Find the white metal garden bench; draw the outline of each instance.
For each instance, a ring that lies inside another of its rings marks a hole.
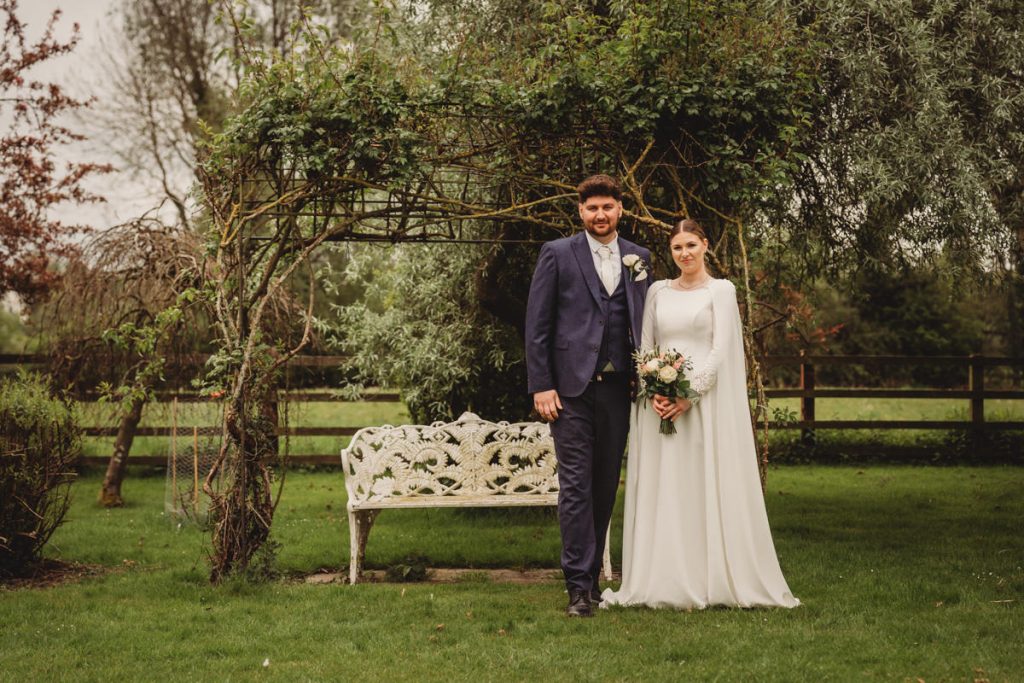
[[[456,422],[448,423],[436,422],[429,426],[414,425],[371,427],[360,429],[341,453],[347,491],[350,544],[350,583],[355,584],[361,574],[367,540],[375,518],[382,509],[405,508],[557,506],[558,488],[555,453],[548,426],[538,422],[518,423],[488,422],[471,413],[464,413]],[[609,536],[606,540],[603,567],[607,579],[612,579]]]

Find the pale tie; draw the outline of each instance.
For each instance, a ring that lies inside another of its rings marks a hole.
[[[600,258],[600,265],[599,274],[602,282],[606,290],[609,295],[613,294],[615,285],[615,265],[612,259],[612,252],[609,246],[603,245],[598,248],[598,254]]]

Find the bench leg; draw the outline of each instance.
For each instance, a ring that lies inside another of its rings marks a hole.
[[[606,581],[611,581],[613,578],[613,574],[611,561],[610,544],[610,532],[611,526],[610,524],[607,532],[603,558],[603,567]]]
[[[379,510],[361,510],[353,511],[349,510],[348,514],[350,542],[350,584],[355,584],[361,574],[365,553],[365,549],[370,530]]]

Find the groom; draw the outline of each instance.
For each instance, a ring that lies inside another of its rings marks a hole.
[[[578,208],[585,232],[543,244],[531,284],[526,318],[526,352],[529,387],[537,414],[550,423],[558,462],[559,490],[558,512],[562,543],[561,563],[569,595],[568,616],[592,616],[591,604],[600,602],[598,578],[607,530],[615,500],[629,424],[632,354],[640,341],[643,307],[648,283],[649,251],[618,237],[617,226],[622,213],[622,191],[618,181],[607,175],[594,175],[580,183]]]

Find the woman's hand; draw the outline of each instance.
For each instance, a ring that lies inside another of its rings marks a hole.
[[[652,405],[656,413],[663,419],[674,421],[683,413],[690,409],[692,405],[690,401],[684,398],[671,398],[656,394],[653,398]]]

